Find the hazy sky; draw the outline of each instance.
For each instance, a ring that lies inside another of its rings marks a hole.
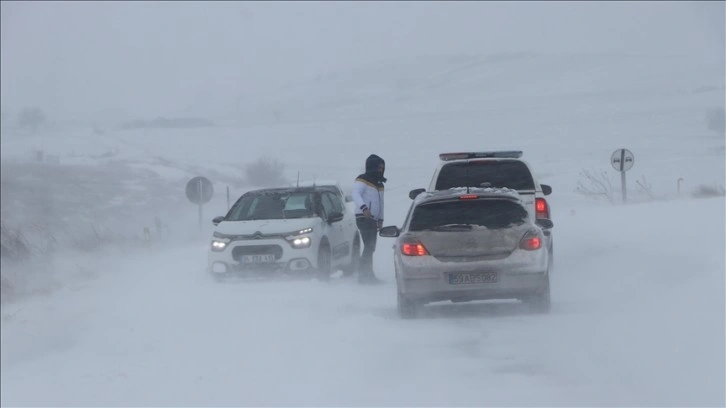
[[[223,97],[273,88],[290,80],[304,79],[329,70],[353,68],[357,65],[390,58],[453,53],[483,54],[503,52],[619,52],[720,57],[724,55],[724,2],[651,2],[423,2],[217,2],[2,2],[1,96],[3,108],[14,110],[27,105],[40,105],[53,116],[91,117],[110,112],[157,115],[188,105],[199,94]]]

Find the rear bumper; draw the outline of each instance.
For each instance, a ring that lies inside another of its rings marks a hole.
[[[397,274],[398,290],[407,298],[424,303],[449,300],[454,301],[462,301],[500,299],[521,299],[532,295],[546,289],[549,278],[547,270],[497,271],[497,281],[490,283],[460,284],[450,284],[448,276],[450,272],[444,272],[416,277],[412,277],[413,274]]]

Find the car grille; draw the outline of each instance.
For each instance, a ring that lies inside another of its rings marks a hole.
[[[248,246],[237,246],[233,248],[232,253],[233,259],[238,260],[241,256],[246,255],[264,255],[271,254],[275,255],[275,259],[278,260],[282,257],[283,251],[282,247],[278,245],[250,245]]]

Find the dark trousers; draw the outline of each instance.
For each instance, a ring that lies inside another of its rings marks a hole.
[[[365,278],[374,276],[372,265],[373,254],[376,246],[378,233],[377,222],[371,218],[357,217],[356,220],[357,226],[360,232],[363,245],[363,248],[358,269],[360,277],[364,277]]]

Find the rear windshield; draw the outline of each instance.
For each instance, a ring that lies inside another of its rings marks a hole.
[[[480,199],[476,200],[465,200],[423,204],[416,208],[413,213],[409,231],[421,231],[454,224],[461,224],[486,227],[492,229],[504,228],[524,223],[528,217],[526,209],[517,203],[507,200],[489,200]]]
[[[259,193],[250,193],[246,194],[238,200],[230,210],[225,219],[227,221],[237,221],[271,219],[285,219],[315,217],[314,205],[315,199],[314,193],[310,192],[261,192]]]
[[[523,162],[515,160],[479,160],[478,161],[451,163],[443,166],[438,176],[435,189],[442,190],[458,187],[478,187],[509,188],[517,190],[535,190],[534,181],[528,168]]]

